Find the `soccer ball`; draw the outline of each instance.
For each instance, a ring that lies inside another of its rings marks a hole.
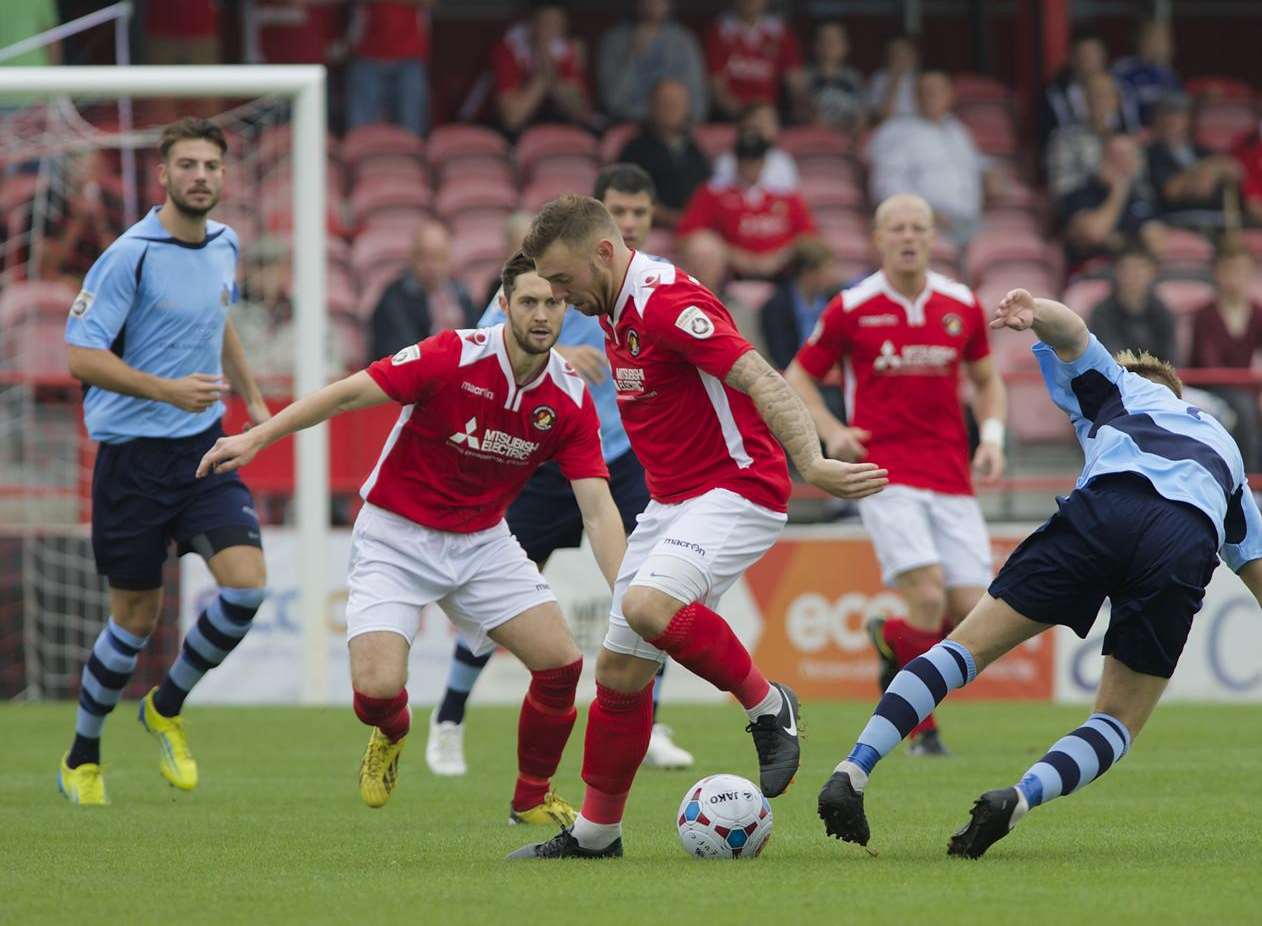
[[[677,817],[679,837],[685,852],[699,858],[750,858],[758,856],[767,843],[772,831],[773,819],[770,805],[757,786],[742,777],[729,774],[718,774],[704,778],[688,789],[682,800]]]

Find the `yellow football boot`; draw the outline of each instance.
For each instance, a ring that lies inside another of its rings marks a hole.
[[[516,811],[510,806],[510,816],[508,821],[510,825],[538,825],[559,826],[563,828],[569,828],[573,826],[577,816],[575,808],[554,792],[548,791],[542,803],[526,810]]]
[[[58,791],[72,803],[82,805],[104,805],[109,803],[107,795],[101,765],[94,763],[84,763],[73,769],[69,768],[66,761],[68,754],[61,761],[57,778]]]
[[[379,728],[374,728],[359,767],[359,789],[362,798],[367,805],[374,808],[383,806],[388,800],[397,783],[399,758],[407,737],[403,737],[392,743]]]
[[[198,767],[190,752],[180,716],[166,718],[155,709],[153,702],[156,686],[140,701],[138,718],[146,730],[153,735],[158,742],[161,750],[160,773],[172,786],[185,791],[192,791],[198,785]]]

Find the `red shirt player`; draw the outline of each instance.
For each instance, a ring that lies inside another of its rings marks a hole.
[[[921,197],[900,194],[883,202],[876,212],[876,243],[882,258],[882,270],[834,298],[785,375],[811,410],[830,457],[870,460],[889,470],[890,486],[883,494],[859,503],[861,519],[872,540],[886,583],[900,592],[908,606],[908,618],[877,621],[868,628],[883,661],[881,680],[883,689],[898,668],[928,649],[976,605],[992,576],[990,547],[981,511],[973,495],[968,466],[968,441],[959,399],[959,370],[962,364],[974,389],[974,406],[982,427],[982,442],[974,458],[974,468],[991,480],[1003,472],[1004,388],[989,354],[984,313],[969,288],[928,270],[933,231],[932,211]],[[829,413],[815,384],[839,364],[843,365],[850,429]],[[942,752],[931,717],[910,744],[921,754]]]
[[[806,86],[801,51],[796,37],[782,17],[766,14],[767,0],[736,0],[732,10],[719,16],[708,29],[705,39],[705,48],[714,102],[720,115],[735,120],[750,103],[763,102],[779,105],[782,80],[794,95],[803,94]]]
[[[728,312],[712,293],[674,265],[627,249],[608,210],[596,199],[570,195],[544,205],[522,246],[555,293],[583,313],[600,317],[624,426],[643,468],[652,500],[633,530],[614,590],[609,628],[597,666],[597,698],[590,711],[583,766],[586,789],[582,811],[574,826],[548,842],[522,848],[513,857],[534,858],[621,856],[620,824],[626,797],[648,745],[652,721],[652,680],[667,655],[738,699],[747,711],[760,765],[762,789],[768,798],[782,794],[798,767],[797,702],[789,688],[768,683],[728,624],[712,609],[726,589],[773,544],[784,523],[789,484],[782,442],[807,480],[841,497],[860,497],[881,490],[886,474],[875,466],[822,459],[810,417],[782,379],[738,333]]]
[[[486,653],[499,644],[513,652],[533,674],[521,713],[518,750],[519,774],[510,817],[513,822],[541,823],[573,819],[575,810],[548,788],[575,720],[574,695],[583,662],[550,588],[509,531],[502,517],[509,503],[540,464],[554,458],[573,487],[597,561],[612,586],[626,545],[621,518],[609,492],[595,407],[579,376],[553,350],[566,308],[520,253],[503,270],[505,324],[489,329],[442,332],[300,400],[248,432],[219,440],[203,459],[197,472],[226,471],[248,463],[261,448],[339,413],[393,400],[404,407],[361,493],[365,502],[354,527],[346,615],[355,711],[374,730],[360,767],[360,793],[369,806],[384,805],[397,779],[398,756],[411,723],[405,688],[408,652],[425,606],[438,602],[474,652]]]

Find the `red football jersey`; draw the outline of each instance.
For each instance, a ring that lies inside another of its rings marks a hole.
[[[746,189],[724,184],[707,183],[697,189],[689,201],[676,229],[676,235],[682,237],[701,229],[712,229],[730,244],[756,254],[769,253],[789,244],[802,235],[814,233],[816,229],[808,207],[797,192],[773,192],[757,187]]]
[[[706,37],[706,55],[710,74],[724,76],[733,95],[743,104],[758,102],[779,103],[780,83],[785,73],[802,66],[802,57],[796,37],[779,16],[763,16],[752,28],[733,14],[729,13],[718,18],[711,26]]]
[[[492,50],[491,62],[495,89],[498,93],[519,89],[527,84],[535,73],[534,50],[527,25],[519,24],[509,29],[503,38]],[[557,74],[563,81],[574,83],[586,91],[586,73],[583,60],[574,42],[570,38],[558,37],[552,41],[548,48]]]
[[[504,342],[504,325],[489,328],[443,332],[371,364],[366,370],[389,397],[405,406],[386,441],[376,465],[361,489],[363,499],[430,528],[459,533],[471,533],[493,527],[539,465],[555,458],[567,479],[608,478],[599,436],[599,420],[592,400],[578,374],[554,351],[542,374],[526,385],[516,385]]]
[[[619,411],[633,450],[643,466],[651,498],[663,503],[677,503],[717,488],[727,489],[759,505],[784,513],[790,488],[785,455],[748,396],[723,384],[736,359],[753,348],[738,332],[726,308],[709,290],[672,264],[634,252],[612,315],[600,318],[618,397]]]
[[[970,288],[931,271],[923,293],[912,303],[895,291],[880,271],[833,298],[795,360],[812,376],[823,379],[835,364],[843,364],[846,402],[851,425],[870,431],[867,460],[888,469],[890,482],[952,494],[972,494],[966,432],[959,394],[959,362],[976,361],[989,355],[985,317]]]

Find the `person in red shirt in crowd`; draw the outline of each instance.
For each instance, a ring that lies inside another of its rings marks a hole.
[[[439,603],[476,654],[505,646],[531,671],[532,679],[520,713],[517,782],[510,810],[510,823],[572,823],[575,811],[549,788],[576,717],[574,699],[583,661],[550,588],[506,526],[503,514],[540,464],[553,459],[571,483],[596,560],[612,588],[626,547],[621,517],[610,495],[594,403],[580,376],[554,350],[567,307],[519,252],[502,271],[504,323],[490,328],[441,332],[297,401],[260,426],[216,442],[200,462],[196,475],[234,470],[283,437],[346,411],[394,401],[404,407],[360,493],[365,502],[353,530],[346,619],[355,712],[373,731],[358,774],[361,797],[370,807],[384,806],[397,782],[399,756],[411,724],[406,687],[408,656],[425,606]]]
[[[705,42],[707,63],[710,74],[714,114],[719,118],[735,121],[749,104],[764,101],[779,106],[782,84],[788,89],[792,105],[797,109],[805,105],[807,90],[802,54],[796,37],[787,23],[779,16],[766,14],[767,0],[736,0],[731,9],[720,16],[710,25]]]
[[[204,65],[220,63],[219,6],[218,0],[183,0],[178,3],[150,2],[145,5],[146,60],[153,65]]]
[[[245,26],[246,60],[252,63],[284,64],[325,63],[334,57],[340,39],[346,30],[344,0],[251,0],[245,4]]]
[[[990,543],[970,479],[967,434],[959,400],[959,373],[961,365],[972,387],[982,440],[973,458],[973,470],[989,482],[1002,476],[1006,393],[988,349],[986,316],[969,288],[928,269],[934,230],[931,208],[919,195],[899,194],[884,201],[876,211],[874,237],[882,269],[833,299],[785,375],[810,410],[830,458],[872,461],[888,469],[891,486],[882,494],[858,503],[862,522],[871,537],[885,582],[899,592],[908,606],[907,618],[875,619],[867,628],[882,659],[880,684],[884,690],[898,669],[939,642],[977,603],[992,578]],[[828,410],[817,385],[836,365],[844,366],[849,428]],[[931,715],[912,733],[911,754],[933,755],[945,753]]]
[[[535,0],[529,19],[512,27],[492,52],[495,104],[502,127],[513,136],[532,123],[559,122],[590,123],[591,112],[583,45],[569,36],[566,7],[555,0]]]
[[[684,256],[704,238],[718,238],[723,244],[729,269],[751,278],[775,278],[788,266],[800,241],[816,234],[816,228],[808,207],[799,193],[765,188],[761,183],[769,145],[760,135],[748,133],[738,137],[735,149],[736,171],[732,182],[715,180],[698,189],[692,196],[676,229]],[[711,251],[712,245],[707,242],[704,246]]]
[[[782,443],[808,482],[839,497],[862,497],[882,490],[886,473],[875,466],[823,459],[809,414],[778,374],[737,331],[728,310],[711,292],[674,265],[629,249],[606,207],[593,198],[568,194],[543,206],[522,246],[557,297],[601,322],[621,416],[632,447],[643,466],[651,499],[632,532],[615,587],[608,630],[596,667],[596,699],[589,712],[582,771],[587,788],[577,821],[548,842],[524,846],[509,857],[533,859],[621,857],[621,822],[629,790],[650,742],[653,676],[667,655],[721,690],[731,692],[745,709],[759,762],[762,792],[773,799],[788,787],[800,763],[797,699],[788,687],[768,682],[728,623],[713,609],[725,591],[772,546],[784,525],[790,485]]]
[[[347,124],[350,129],[367,124],[389,122],[399,125],[419,136],[427,131],[429,120],[429,95],[428,62],[430,54],[430,12],[436,0],[400,0],[396,2],[363,2],[355,6],[350,29],[352,55],[347,72]]]
[[[1242,204],[1247,219],[1255,223],[1262,223],[1262,126],[1260,128],[1239,138],[1232,147],[1231,153],[1239,163],[1243,174],[1240,184]]]

